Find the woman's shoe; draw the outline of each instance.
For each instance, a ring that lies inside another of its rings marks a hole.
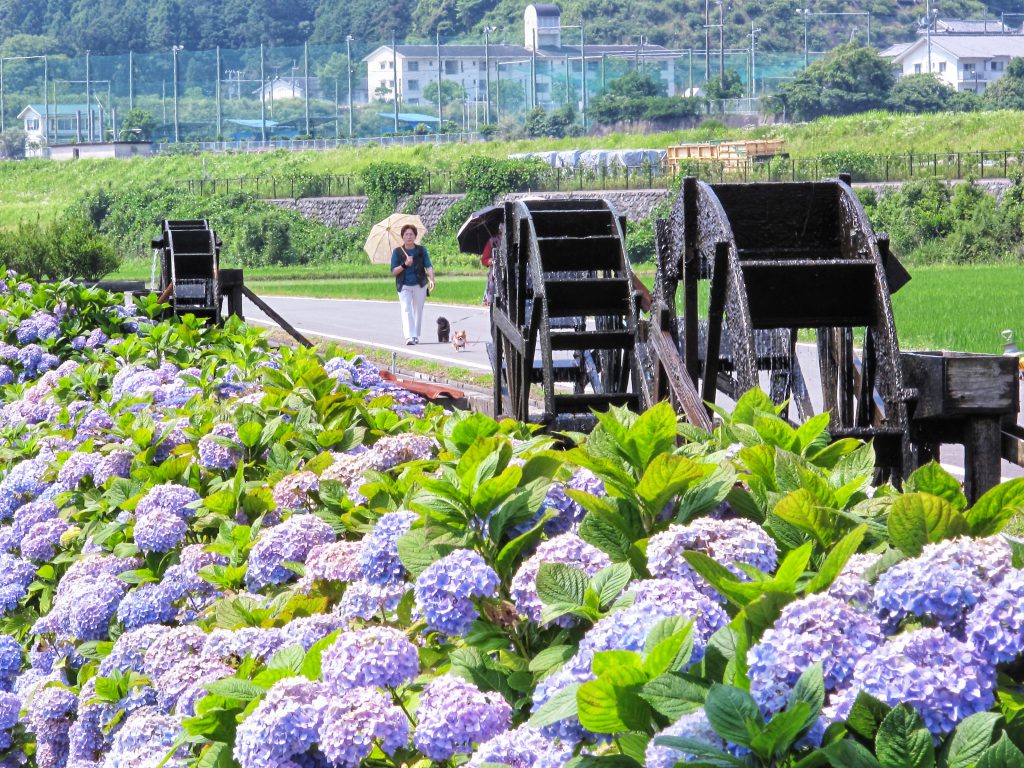
[[[407,338],[405,343],[407,344],[405,345],[412,345],[416,343],[414,339],[412,338]]]
[[[412,344],[416,345],[420,342],[419,341],[418,337],[413,337],[412,342]]]

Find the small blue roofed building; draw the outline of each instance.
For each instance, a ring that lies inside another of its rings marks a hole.
[[[433,133],[438,131],[439,118],[433,115],[411,112],[400,112],[397,113],[398,131],[406,131],[414,129],[418,125],[426,125]],[[395,132],[395,112],[381,112],[377,114],[388,127],[384,129],[383,133],[391,133]]]

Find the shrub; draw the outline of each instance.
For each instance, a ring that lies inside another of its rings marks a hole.
[[[88,220],[80,216],[68,216],[57,220],[46,227],[37,222],[20,224],[15,231],[0,231],[0,261],[22,274],[36,279],[61,280],[67,278],[80,278],[88,280],[97,280],[118,267],[119,261],[114,249],[106,238],[97,233]]]

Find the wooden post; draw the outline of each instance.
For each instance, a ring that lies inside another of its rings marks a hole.
[[[1001,433],[999,416],[966,418],[963,430],[965,453],[965,469],[964,492],[970,504],[974,504],[985,492],[1000,482]]]
[[[698,346],[698,301],[699,255],[697,247],[697,201],[698,187],[696,178],[688,177],[683,180],[684,222],[683,278],[684,286],[684,364],[691,379],[696,381],[699,375]]]

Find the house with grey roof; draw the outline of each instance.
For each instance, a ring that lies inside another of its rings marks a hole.
[[[628,57],[642,63],[647,71],[666,82],[669,95],[676,95],[673,57],[669,51],[658,45],[596,45],[579,43],[579,28],[563,28],[559,6],[550,4],[531,4],[524,10],[524,45],[492,44],[382,45],[363,58],[367,66],[367,88],[370,98],[390,102],[397,98],[405,105],[429,105],[433,102],[423,96],[428,84],[441,80],[457,82],[465,92],[467,103],[480,103],[486,100],[487,81],[512,80],[522,85],[525,103],[550,106],[562,103],[555,93],[567,81],[579,104],[581,72],[585,64],[588,89],[592,94],[600,83],[603,60],[612,57]]]
[[[905,75],[932,72],[942,81],[959,91],[973,91],[981,95],[990,84],[1003,76],[1006,66],[1012,58],[1024,57],[1024,34],[932,34],[930,38],[920,37],[912,43],[900,47],[894,46],[881,53],[890,59],[898,75]]]
[[[67,103],[69,104],[29,104],[17,116],[22,122],[29,146],[43,146],[49,144],[89,141],[90,106],[86,104]],[[98,105],[92,105],[91,110],[93,137],[101,138],[103,122],[102,111]],[[48,120],[48,131],[44,130]]]

